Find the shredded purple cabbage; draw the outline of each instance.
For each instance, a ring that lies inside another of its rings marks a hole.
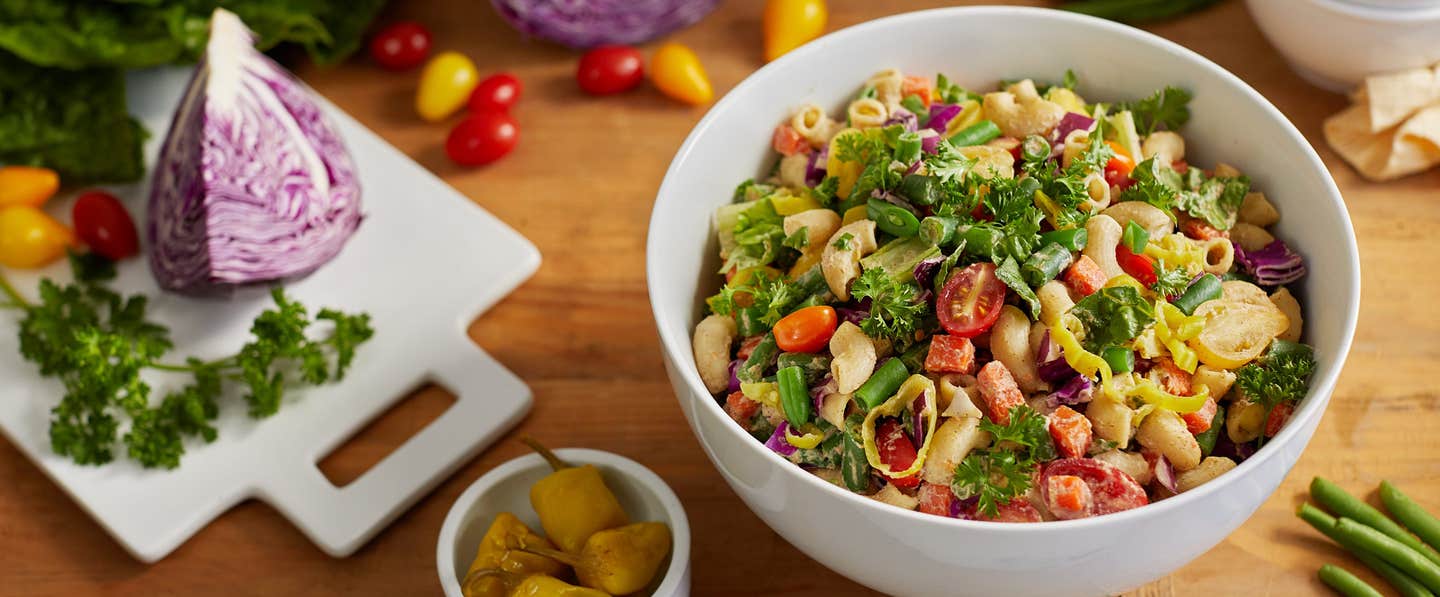
[[[939,144],[942,139],[941,135],[933,135],[929,136],[925,136],[921,138],[922,152],[926,154],[933,154],[937,153]]]
[[[843,307],[834,307],[838,318],[841,323],[848,322],[858,326],[865,319],[869,317],[869,313],[867,309],[855,309]]]
[[[926,429],[922,412],[925,409],[928,402],[926,396],[922,393],[912,404],[912,424],[914,431],[914,445],[917,449],[923,445],[926,435]]]
[[[1057,358],[1047,361],[1041,362],[1037,368],[1037,372],[1042,380],[1048,383],[1055,384],[1063,382],[1078,375],[1078,374],[1068,363],[1064,358]]]
[[[907,132],[915,132],[918,128],[918,117],[913,113],[902,107],[896,107],[884,124],[884,126],[888,126],[896,124],[901,124]]]
[[[1047,328],[1043,331],[1036,357],[1038,362],[1043,363],[1049,361],[1054,357],[1060,356],[1060,349],[1056,347],[1057,355],[1051,355],[1051,347],[1052,343],[1050,341],[1051,337],[1050,330]]]
[[[1062,145],[1069,134],[1076,130],[1089,130],[1095,123],[1094,119],[1083,115],[1071,112],[1066,112],[1056,127],[1056,144]]]
[[[807,184],[813,186],[819,184],[827,174],[828,148],[828,144],[819,151],[813,151],[809,153],[809,157],[807,162],[805,179]]]
[[[952,104],[936,103],[931,105],[930,110],[930,117],[924,126],[942,134],[945,132],[950,121],[961,113],[964,108],[958,104]]]
[[[810,389],[810,397],[817,413],[823,405],[824,398],[828,395],[838,391],[838,385],[831,374],[827,373],[820,383]]]
[[[938,273],[939,269],[945,258],[942,254],[917,262],[912,271],[913,278],[917,284],[923,288],[927,288],[931,286],[934,278]]]
[[[1280,286],[1297,281],[1306,275],[1307,271],[1303,258],[1292,250],[1282,241],[1277,239],[1259,250],[1247,253],[1238,243],[1232,243],[1234,247],[1235,260],[1241,264],[1244,271],[1253,277],[1259,284],[1269,286]]]
[[[978,495],[963,499],[952,499],[950,506],[949,517],[967,520],[975,520],[974,513],[978,505]]]
[[[1047,397],[1047,405],[1053,408],[1063,405],[1073,405],[1087,403],[1093,399],[1095,386],[1087,377],[1076,374],[1063,385]]]
[[[744,359],[737,359],[730,362],[729,367],[728,366],[729,375],[728,392],[740,391],[740,381],[738,378],[738,371],[745,361]]]
[[[501,17],[524,35],[540,38],[573,48],[588,48],[611,44],[637,44],[658,38],[699,21],[719,5],[719,0],[492,0],[492,4]]]
[[[781,456],[789,457],[795,453],[797,449],[787,441],[785,436],[789,426],[788,421],[781,421],[764,445]]]

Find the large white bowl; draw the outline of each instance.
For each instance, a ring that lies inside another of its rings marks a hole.
[[[1341,0],[1247,0],[1249,9],[1263,33],[1301,76],[1315,85],[1337,92],[1348,92],[1371,74],[1430,66],[1440,61],[1440,3],[1391,0],[1387,6],[1367,6]]]
[[[1302,452],[1321,417],[1349,347],[1357,315],[1360,276],[1353,231],[1337,189],[1315,152],[1280,112],[1238,78],[1195,53],[1142,31],[1089,17],[1031,8],[977,7],[923,11],[873,21],[823,37],[760,69],[718,102],[692,132],[670,166],[654,206],[647,245],[647,282],[668,372],[683,411],[706,453],[733,489],[773,529],[816,560],[858,582],[878,590],[901,595],[1093,595],[1117,593],[1161,577],[1207,551],[1235,529],[1271,494]],[[923,74],[942,72],[975,89],[989,89],[1000,79],[1029,76],[1057,79],[1070,67],[1079,75],[1081,94],[1092,99],[1139,98],[1168,83],[1194,90],[1193,118],[1185,130],[1191,163],[1228,162],[1247,172],[1284,213],[1279,234],[1306,255],[1314,273],[1300,285],[1306,312],[1307,340],[1316,346],[1319,366],[1309,394],[1285,429],[1253,457],[1219,479],[1175,498],[1118,514],[1082,520],[1015,525],[940,518],[883,505],[824,482],[770,452],[731,421],[705,389],[692,362],[690,335],[704,311],[702,299],[717,289],[717,246],[711,228],[711,212],[728,201],[736,182],[763,174],[774,158],[768,148],[773,127],[801,102],[814,101],[837,108],[872,72],[892,67]]]

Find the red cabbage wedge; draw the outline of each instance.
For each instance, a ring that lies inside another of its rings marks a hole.
[[[218,8],[213,15],[208,45],[176,113],[156,167],[149,204],[148,229],[151,268],[162,289],[191,294],[211,294],[242,285],[262,283],[307,275],[336,256],[362,220],[358,180],[350,155],[308,88],[283,68],[253,48],[254,34],[232,13]]]

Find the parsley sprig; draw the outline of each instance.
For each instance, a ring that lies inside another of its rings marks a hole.
[[[276,413],[288,386],[296,381],[313,385],[341,379],[353,361],[356,349],[373,335],[368,314],[351,315],[325,308],[311,318],[304,306],[291,300],[280,288],[271,292],[276,306],[257,317],[251,328],[252,339],[234,355],[211,361],[190,358],[179,364],[162,360],[173,347],[167,328],[147,318],[148,299],[142,295],[123,296],[104,285],[114,276],[113,265],[90,256],[74,256],[71,262],[76,281],[66,286],[42,279],[37,304],[26,301],[0,273],[0,290],[22,313],[19,336],[21,357],[35,364],[42,376],[58,378],[66,392],[52,411],[50,434],[53,451],[80,464],[97,465],[112,462],[117,439],[123,439],[128,455],[146,467],[177,468],[189,436],[212,442],[218,434],[212,423],[219,413],[219,401],[227,382],[242,382],[247,389],[244,395],[251,417],[264,418]],[[151,386],[140,375],[147,370],[191,375],[192,383],[151,405]],[[311,335],[313,324],[323,321],[329,323],[328,335]],[[120,437],[121,421],[128,416],[131,427]]]
[[[920,288],[915,284],[898,282],[882,268],[876,267],[864,271],[854,283],[851,289],[852,296],[857,300],[867,298],[871,301],[869,315],[860,324],[863,331],[870,337],[890,339],[902,348],[913,342],[916,331],[923,328],[924,320],[930,311],[928,301],[922,300]]]
[[[1166,130],[1175,131],[1182,127],[1190,118],[1188,103],[1194,96],[1189,90],[1172,86],[1166,86],[1148,97],[1134,102],[1122,102],[1116,106],[1115,111],[1130,110],[1134,116],[1137,129],[1143,135],[1147,135],[1163,127]]]
[[[1269,408],[1288,402],[1298,402],[1306,395],[1316,363],[1311,348],[1301,344],[1276,342],[1263,358],[1239,368],[1235,385],[1244,396]]]
[[[993,436],[992,447],[973,451],[957,466],[951,489],[959,499],[977,498],[977,510],[989,518],[997,515],[999,505],[1007,504],[1028,492],[1033,482],[1032,478],[1040,463],[1054,458],[1056,454],[1045,417],[1026,405],[1020,405],[1011,411],[1009,425],[1000,425],[983,418],[978,426]]]

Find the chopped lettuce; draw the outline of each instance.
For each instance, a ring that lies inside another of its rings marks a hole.
[[[1087,330],[1082,342],[1087,351],[1098,353],[1106,346],[1119,346],[1129,342],[1156,321],[1153,306],[1143,298],[1136,288],[1125,286],[1118,286],[1102,289],[1080,300],[1069,312],[1077,317]]]

